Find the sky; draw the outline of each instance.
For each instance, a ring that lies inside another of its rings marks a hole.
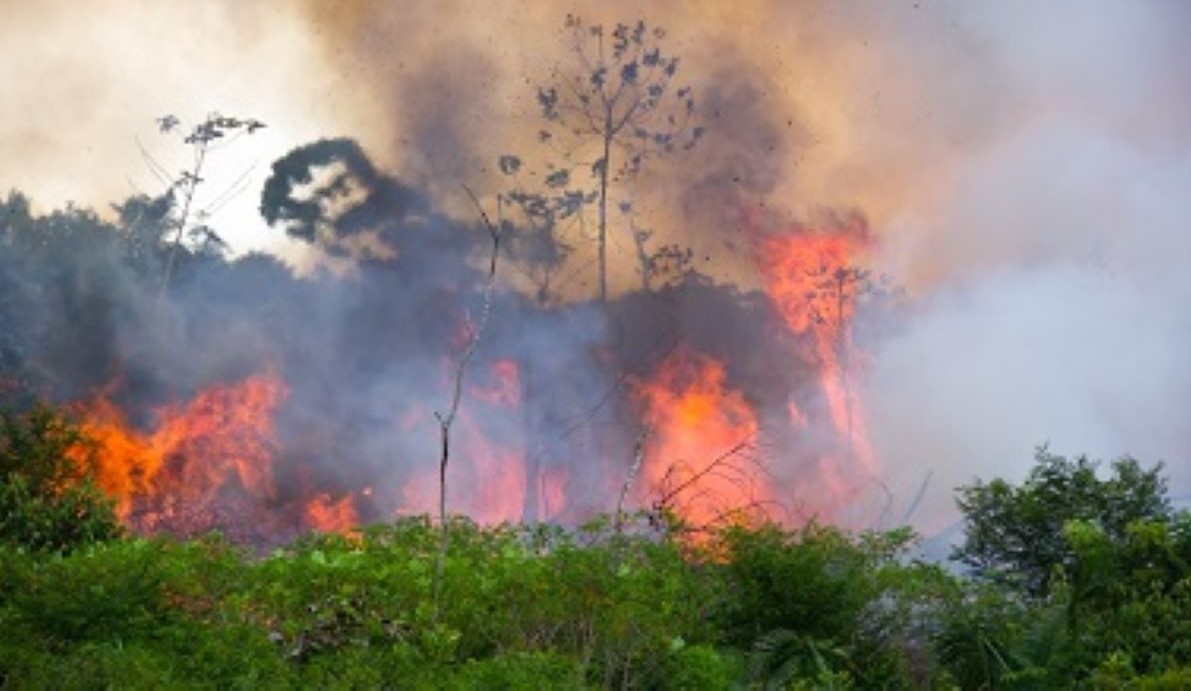
[[[948,1],[605,2],[597,8],[569,2],[213,0],[209,2],[11,0],[0,28],[0,187],[23,189],[44,210],[72,202],[101,209],[131,194],[162,191],[155,165],[173,173],[187,167],[189,152],[174,133],[159,133],[154,120],[168,112],[191,124],[212,112],[259,119],[269,126],[214,153],[202,208],[238,252],[266,248],[301,266],[309,250],[261,222],[254,211],[271,162],[294,147],[321,137],[355,137],[387,171],[429,190],[444,208],[462,209],[461,183],[489,193],[500,183],[493,165],[499,153],[531,146],[535,87],[566,54],[562,20],[570,10],[593,22],[643,19],[668,29],[666,40],[708,121],[709,139],[681,168],[659,169],[649,181],[649,202],[659,234],[693,246],[729,277],[746,273],[723,248],[731,231],[701,189],[723,189],[798,219],[838,209],[863,213],[881,242],[870,263],[907,290],[909,314],[883,329],[864,374],[873,441],[895,495],[912,496],[928,476],[932,489],[919,511],[947,516],[950,488],[979,476],[1022,477],[1039,443],[1061,453],[1165,459],[1177,493],[1191,494],[1191,271],[1191,46],[1185,39],[1191,5],[1163,0]],[[630,276],[630,248],[618,246],[615,259]]]

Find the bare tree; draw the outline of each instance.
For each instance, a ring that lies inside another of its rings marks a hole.
[[[660,45],[666,31],[640,21],[633,25],[619,24],[607,31],[602,24],[588,25],[575,15],[568,15],[564,27],[570,36],[571,66],[555,66],[551,72],[552,84],[538,87],[537,100],[543,124],[537,138],[550,153],[540,188],[532,189],[519,177],[510,197],[538,227],[566,222],[585,224],[584,209],[595,204],[599,300],[607,300],[607,259],[610,204],[614,188],[630,186],[651,157],[692,149],[705,131],[697,125],[693,92],[689,86],[673,88],[680,61],[662,52]],[[650,266],[644,246],[650,235],[634,232],[633,242],[638,246],[638,264],[647,285]],[[522,168],[521,159],[510,154],[500,157],[501,171],[516,176]],[[615,205],[627,217],[635,212],[634,201],[627,196]]]
[[[830,345],[836,356],[838,381],[844,398],[845,428],[849,459],[854,455],[853,421],[852,364],[851,319],[859,299],[874,290],[870,271],[851,266],[840,266],[832,268],[824,266],[809,271],[815,282],[815,290],[807,295],[811,308],[811,316],[817,323],[827,328],[833,336],[833,341]]]
[[[240,133],[251,134],[266,125],[258,120],[227,117],[214,113],[209,115],[186,135],[183,141],[192,148],[193,160],[192,165],[173,178],[167,177],[163,167],[142,149],[146,161],[157,175],[168,182],[167,196],[174,201],[179,194],[182,200],[176,203],[176,210],[171,227],[173,234],[158,294],[159,300],[163,297],[170,283],[179,252],[187,233],[205,245],[224,245],[223,240],[206,224],[191,225],[192,214],[204,219],[212,211],[211,207],[195,212],[193,206],[198,188],[204,182],[203,173],[210,154],[219,143],[226,141],[229,136]],[[159,130],[164,133],[174,132],[182,123],[174,115],[165,115],[157,120]],[[234,194],[239,181],[211,202],[212,208],[223,203]]]
[[[454,373],[452,396],[446,413],[435,412],[440,429],[439,489],[439,518],[440,540],[435,562],[434,577],[434,599],[437,612],[438,607],[444,567],[449,545],[449,526],[447,512],[447,474],[450,457],[450,439],[451,429],[462,403],[463,383],[470,362],[478,350],[490,315],[497,275],[497,264],[500,247],[500,234],[499,223],[502,200],[498,196],[498,223],[493,223],[470,188],[463,187],[475,205],[482,221],[491,238],[491,252],[486,280],[483,288],[482,303],[479,319],[471,333],[463,353],[458,362]]]
[[[634,455],[633,462],[622,486],[618,500],[614,520],[614,532],[619,535],[623,530],[624,505],[634,480],[639,473],[644,463],[644,447],[649,435],[650,430],[646,427],[640,434],[634,446]]]

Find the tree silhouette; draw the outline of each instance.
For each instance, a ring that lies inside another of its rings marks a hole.
[[[193,161],[191,166],[169,180],[166,196],[173,202],[180,197],[172,224],[173,235],[158,294],[160,300],[168,288],[184,237],[188,234],[200,249],[205,252],[225,246],[224,241],[205,223],[191,224],[192,214],[202,219],[209,215],[210,209],[201,209],[195,214],[193,207],[197,190],[204,181],[203,172],[209,156],[216,146],[233,134],[240,133],[251,134],[264,127],[264,123],[254,119],[241,119],[212,113],[190,130],[183,140],[192,149]],[[181,121],[174,115],[166,115],[157,119],[158,128],[163,133],[171,133],[181,126]],[[164,172],[159,164],[146,154],[146,160],[156,173],[164,177]],[[234,185],[213,202],[220,203],[235,192]]]
[[[499,160],[500,171],[515,178],[515,188],[507,195],[511,203],[522,211],[534,232],[554,241],[561,232],[560,224],[585,223],[585,210],[595,205],[599,299],[607,299],[607,254],[610,198],[616,188],[629,188],[652,157],[690,150],[705,133],[696,123],[695,103],[690,86],[673,87],[680,60],[663,52],[660,46],[666,31],[639,21],[633,25],[619,23],[607,31],[603,24],[587,25],[578,16],[568,15],[564,27],[571,39],[569,50],[574,63],[566,67],[556,65],[551,71],[551,84],[538,87],[537,102],[543,123],[537,139],[550,153],[540,184],[532,189],[520,174],[524,166],[520,157],[506,153]],[[633,236],[644,285],[648,287],[653,264],[645,246],[652,233],[634,228]],[[615,209],[630,218],[636,205],[630,193],[615,202]],[[549,268],[555,270],[567,256],[563,252]]]

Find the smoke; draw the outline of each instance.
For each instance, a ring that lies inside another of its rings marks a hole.
[[[937,526],[951,514],[949,490],[978,476],[1021,478],[1030,464],[1032,446],[1048,443],[1055,452],[1111,459],[1128,453],[1148,462],[1164,460],[1177,496],[1191,488],[1186,462],[1191,454],[1191,430],[1185,420],[1191,400],[1191,366],[1184,355],[1191,333],[1188,312],[1191,202],[1185,192],[1191,182],[1190,55],[1176,28],[1188,18],[1182,5],[1143,3],[937,5],[932,13],[963,46],[979,46],[976,54],[953,50],[954,42],[919,41],[920,60],[945,60],[949,71],[978,85],[999,106],[980,112],[978,138],[962,140],[943,161],[945,195],[894,214],[883,227],[886,268],[912,285],[914,303],[909,320],[875,353],[869,391],[877,450],[905,495],[931,471],[933,488],[921,510]],[[925,89],[926,104],[940,104],[954,126],[966,121],[972,89],[945,79]]]
[[[54,207],[68,199],[99,206],[138,191],[158,192],[135,142],[172,172],[188,163],[174,141],[153,131],[152,118],[170,112],[198,120],[212,109],[264,120],[269,126],[221,153],[210,174],[217,196],[246,169],[251,183],[214,221],[240,251],[265,247],[309,268],[311,253],[346,255],[358,264],[353,275],[276,289],[279,267],[260,267],[271,309],[246,310],[216,332],[196,334],[203,313],[235,300],[213,276],[180,287],[184,307],[169,330],[120,329],[115,350],[173,378],[155,386],[186,392],[211,376],[229,376],[268,356],[286,359],[308,384],[295,388],[289,430],[305,435],[310,455],[357,449],[376,477],[386,472],[382,458],[433,458],[433,424],[396,428],[376,410],[398,410],[412,392],[432,390],[457,324],[436,317],[466,311],[468,302],[450,294],[475,280],[476,234],[463,183],[490,200],[502,185],[496,156],[537,150],[535,86],[568,57],[562,20],[569,10],[595,23],[642,19],[667,28],[666,50],[682,58],[680,80],[692,85],[709,134],[689,158],[643,176],[638,203],[657,243],[693,246],[694,267],[718,283],[669,293],[657,302],[630,296],[611,312],[574,304],[565,316],[543,314],[528,297],[509,292],[492,356],[539,363],[526,387],[561,389],[531,404],[526,429],[553,428],[591,411],[575,402],[615,385],[613,365],[644,368],[656,363],[660,321],[729,361],[732,382],[762,400],[761,406],[785,406],[763,383],[777,356],[811,367],[797,348],[768,344],[765,309],[748,290],[759,281],[738,228],[742,210],[760,208],[791,225],[838,211],[862,213],[881,244],[875,267],[906,289],[904,313],[874,316],[865,393],[876,454],[898,505],[908,506],[928,473],[932,481],[913,518],[935,528],[954,517],[951,490],[976,476],[1022,476],[1038,443],[1068,453],[1166,459],[1178,493],[1191,491],[1191,54],[1181,33],[1191,18],[1185,6],[1162,2],[792,2],[518,3],[464,1],[163,4],[134,0],[79,6],[61,0],[8,7],[0,30],[0,75],[10,90],[0,109],[0,181]],[[302,241],[259,221],[257,191],[286,152],[328,137],[351,136],[376,166],[367,213],[323,220]],[[602,410],[598,424],[622,430],[602,440],[573,434],[566,443],[545,442],[535,452],[546,467],[567,455],[626,459],[635,434],[626,410]],[[562,278],[581,294],[591,286],[590,243],[580,241]],[[633,248],[627,240],[613,241],[613,275],[621,291],[635,287]],[[398,267],[418,267],[416,281],[380,261],[395,247]],[[608,466],[585,467],[584,482],[598,484]],[[732,335],[717,327],[747,303]],[[780,391],[803,373],[765,383]]]

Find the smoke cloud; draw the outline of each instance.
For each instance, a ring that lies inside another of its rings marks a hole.
[[[1186,303],[1191,287],[1185,267],[1191,245],[1186,229],[1191,207],[1183,191],[1191,181],[1191,106],[1187,99],[1189,53],[1173,27],[1186,20],[1186,9],[1163,3],[1005,4],[994,6],[941,6],[933,13],[956,41],[917,40],[919,60],[945,63],[952,77],[923,85],[926,102],[949,114],[942,130],[959,133],[964,122],[974,127],[942,161],[946,175],[934,183],[946,192],[891,216],[882,227],[887,270],[910,284],[914,298],[911,316],[875,354],[870,389],[876,448],[889,468],[900,472],[902,493],[934,471],[923,515],[948,516],[950,488],[976,477],[1023,477],[1035,445],[1049,443],[1053,451],[1109,459],[1129,453],[1147,462],[1164,460],[1176,495],[1188,492],[1191,433],[1183,415],[1191,401],[1191,369],[1183,353],[1191,335]],[[916,30],[898,21],[898,31]]]

